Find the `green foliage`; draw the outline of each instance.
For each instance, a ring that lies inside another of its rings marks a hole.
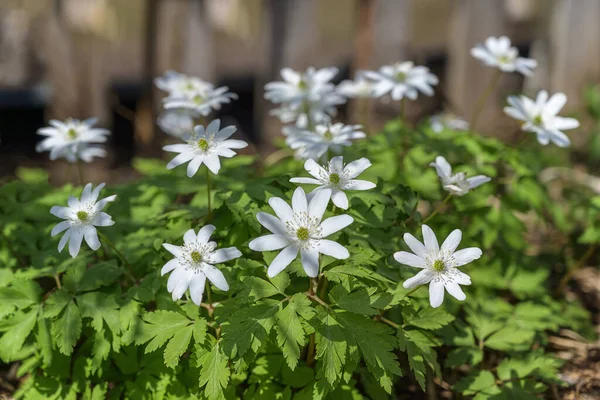
[[[426,125],[411,131],[395,120],[381,133],[344,150],[345,162],[365,156],[374,164],[359,178],[378,182],[375,190],[349,193],[349,213],[356,221],[334,237],[350,251],[350,258],[340,261],[323,256],[317,294],[297,261],[275,278],[266,277],[266,267],[275,254],[250,252],[247,242],[265,232],[256,219],[257,211],[271,211],[266,202],[272,195],[289,199],[295,186],[289,183],[290,176],[306,176],[301,162],[288,158],[270,168],[261,168],[254,157],[237,156],[223,162],[223,170],[214,180],[212,222],[216,227],[214,238],[221,248],[236,246],[244,257],[219,266],[230,284],[229,292],[212,291],[212,303],[198,307],[189,300],[172,301],[159,270],[170,257],[162,248],[162,243],[181,243],[184,231],[208,224],[206,188],[201,178],[187,179],[184,170],[167,171],[162,160],[138,160],[133,164],[144,177],[130,184],[104,189],[119,198],[106,209],[117,224],[101,229],[127,258],[136,279],[128,278],[128,271],[107,245],[92,253],[85,245],[77,259],[56,251],[58,239],[48,234],[58,220],[49,213],[50,206],[65,204],[70,195],[80,195],[81,187],[52,188],[44,171],[19,169],[17,179],[0,186],[0,358],[4,363],[19,362],[19,374],[26,377],[16,393],[16,398],[151,399],[305,399],[418,398],[409,388],[425,389],[435,376],[453,385],[453,391],[477,399],[540,397],[557,379],[560,363],[545,348],[549,334],[566,327],[593,339],[589,315],[578,303],[564,300],[553,284],[590,245],[600,241],[600,200],[565,189],[563,202],[555,202],[538,176],[545,167],[562,163],[560,153],[540,154],[539,147],[513,149],[496,140],[459,132],[432,133]],[[418,235],[424,215],[417,210],[434,208],[445,195],[429,162],[443,154],[458,171],[491,175],[493,180],[465,196],[452,198],[444,210],[428,223],[441,240],[455,228],[463,230],[462,247],[482,247],[483,258],[463,268],[472,278],[473,287],[463,286],[468,298],[463,304],[448,296],[440,308],[430,308],[426,287],[408,295],[401,282],[414,275],[415,269],[396,263],[390,255],[407,247],[401,237],[406,231]],[[552,228],[573,251],[563,251],[542,241],[534,247],[523,239],[540,223]],[[597,113],[597,92],[589,92],[590,113]]]

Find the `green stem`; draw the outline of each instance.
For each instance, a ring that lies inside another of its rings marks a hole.
[[[102,241],[104,241],[117,255],[120,259],[123,264],[126,268],[126,275],[135,283],[137,283],[137,279],[135,277],[131,266],[128,262],[124,256],[116,247],[102,232],[98,231],[97,230],[98,235]]]
[[[450,194],[448,194],[446,198],[442,201],[430,215],[424,220],[421,222],[424,224],[433,218],[441,209],[450,199],[453,196]]]
[[[266,167],[270,167],[272,166],[283,159],[293,156],[293,155],[288,148],[284,148],[276,151],[272,153],[264,159],[263,165]]]
[[[79,183],[82,187],[84,185],[84,181],[83,170],[81,163],[82,162],[78,160],[76,163],[76,168],[78,176]]]
[[[208,211],[208,219],[210,219],[212,210],[211,207],[211,197],[210,178],[210,172],[208,168],[206,168],[206,179],[207,191]]]
[[[62,288],[62,285],[61,285],[59,273],[55,273],[57,274],[54,274],[54,278],[56,285],[59,290]]]
[[[403,97],[400,102],[400,117],[403,123],[406,122],[406,108],[407,104],[406,99],[407,98]]]
[[[599,246],[599,244],[594,244],[588,248],[586,252],[567,272],[563,277],[560,282],[558,292],[563,293],[566,287],[566,286],[577,270],[584,266],[588,260],[592,257],[594,253]]]
[[[410,295],[414,293],[422,287],[424,285],[420,285],[407,292],[401,299],[401,300],[405,298],[410,296]]]
[[[489,97],[493,92],[498,83],[502,73],[502,71],[498,69],[494,73],[490,80],[489,84],[482,93],[476,104],[471,120],[469,124],[469,130],[474,133],[477,123],[484,106],[486,103]]]
[[[310,335],[306,359],[306,362],[307,366],[311,366],[314,362],[315,358],[315,348],[316,350],[315,341],[315,335],[314,333]]]

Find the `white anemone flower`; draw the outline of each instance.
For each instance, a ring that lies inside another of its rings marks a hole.
[[[106,184],[102,183],[92,190],[92,184],[88,183],[84,188],[80,200],[72,196],[68,200],[68,207],[54,206],[51,208],[50,213],[65,220],[54,226],[51,232],[52,237],[66,230],[58,245],[58,251],[61,253],[67,242],[69,242],[69,252],[72,257],[76,257],[80,250],[81,245],[84,238],[89,247],[95,251],[101,246],[95,226],[110,226],[114,224],[111,216],[102,211],[107,203],[115,200],[116,195],[110,196],[101,200],[97,201],[101,190]]]
[[[291,208],[282,198],[272,197],[268,201],[277,217],[263,212],[257,213],[257,221],[272,233],[252,240],[249,244],[250,249],[257,251],[270,251],[283,249],[269,265],[267,273],[269,277],[274,277],[287,267],[300,253],[301,261],[304,270],[309,277],[317,277],[319,270],[319,254],[327,255],[337,259],[345,259],[349,257],[349,253],[347,249],[338,243],[324,238],[348,226],[353,222],[353,218],[346,214],[334,216],[322,221],[323,215],[328,205],[332,190],[325,189],[318,192],[309,203],[303,189],[299,187],[294,191]]]
[[[345,125],[341,123],[333,124],[321,124],[315,126],[314,131],[289,127],[285,130],[287,134],[286,144],[292,149],[297,151],[297,155],[303,159],[321,159],[330,150],[335,153],[341,153],[342,149],[351,145],[353,140],[366,137],[361,125]]]
[[[216,227],[212,225],[206,225],[199,230],[197,235],[193,228],[184,233],[184,246],[177,246],[163,242],[163,247],[175,257],[164,265],[161,270],[161,276],[171,272],[167,284],[167,289],[172,295],[173,301],[180,299],[188,288],[193,302],[197,305],[201,304],[207,278],[214,286],[223,291],[227,291],[229,286],[222,272],[213,265],[223,263],[242,256],[240,251],[234,247],[225,248],[216,250],[217,244],[209,240]]]
[[[467,131],[469,128],[469,123],[463,119],[456,116],[450,113],[442,113],[431,116],[429,120],[432,131],[436,133],[440,133],[446,129],[457,131]]]
[[[315,178],[305,178],[301,177],[289,179],[292,183],[319,185],[307,196],[310,198],[323,189],[330,189],[332,192],[331,199],[335,206],[345,210],[348,208],[348,199],[345,193],[346,190],[368,190],[377,186],[373,183],[368,181],[354,179],[372,165],[368,158],[363,158],[353,161],[344,166],[342,156],[338,156],[331,159],[326,167],[321,166],[311,158],[304,163],[305,170]]]
[[[409,289],[429,283],[430,305],[434,308],[439,307],[443,302],[445,290],[454,297],[461,301],[467,298],[459,285],[471,285],[471,278],[466,274],[457,269],[481,257],[483,251],[475,246],[456,251],[462,237],[462,233],[460,229],[453,230],[440,247],[435,234],[428,225],[423,225],[422,230],[424,243],[422,243],[409,233],[405,233],[404,240],[413,253],[402,251],[394,253],[395,260],[402,264],[421,269],[416,275],[403,283],[404,288]]]
[[[233,139],[229,139],[237,129],[235,126],[230,126],[220,129],[220,119],[212,121],[205,129],[202,125],[195,126],[194,131],[194,135],[189,137],[186,144],[175,144],[164,146],[163,150],[170,152],[180,153],[167,164],[167,169],[172,169],[184,163],[189,162],[187,169],[187,176],[190,177],[194,176],[202,164],[205,164],[210,171],[214,174],[218,174],[221,166],[219,157],[231,158],[237,154],[231,149],[241,149],[247,147],[248,143],[242,140]]]
[[[516,47],[512,46],[509,38],[505,36],[499,37],[488,37],[484,44],[479,44],[475,47],[471,49],[471,55],[476,58],[482,61],[485,65],[496,68],[504,72],[518,72],[525,76],[532,76],[533,69],[537,67],[537,61],[529,58],[519,57],[518,50]]]
[[[45,137],[36,147],[36,152],[50,151],[50,160],[55,160],[59,158],[65,158],[68,162],[74,163],[80,160],[88,163],[92,161],[94,157],[106,157],[106,151],[95,144],[107,142],[107,136],[111,133],[106,129],[92,127],[97,121],[96,117],[82,121],[75,119],[68,119],[63,122],[56,120],[49,120],[49,127],[40,128],[37,132],[40,135]]]
[[[304,72],[299,72],[289,68],[282,68],[281,73],[283,81],[270,82],[265,85],[265,91],[264,98],[274,103],[281,103],[292,102],[299,103],[306,100],[311,101],[317,101],[321,97],[323,93],[335,91],[335,86],[329,82],[337,75],[339,69],[332,67],[317,69],[310,67]]]
[[[471,190],[491,180],[491,178],[484,175],[478,175],[473,177],[467,178],[465,173],[459,172],[461,173],[452,174],[452,167],[443,156],[437,156],[434,162],[430,163],[430,166],[435,168],[444,189],[453,195],[458,196],[462,196],[466,194]]]
[[[345,97],[350,98],[372,98],[374,93],[374,87],[373,83],[366,79],[361,75],[355,80],[345,80],[340,83],[337,87],[337,92]]]
[[[191,90],[169,96],[163,100],[165,110],[176,109],[184,109],[193,111],[203,116],[208,116],[212,111],[221,109],[222,104],[230,103],[232,99],[238,99],[237,94],[230,92],[227,86],[216,88],[209,87],[202,90]]]
[[[180,96],[185,96],[186,93],[203,92],[215,88],[212,84],[196,77],[191,77],[185,74],[170,70],[166,72],[163,76],[155,78],[155,83],[158,88],[166,92],[171,96],[179,97]]]
[[[283,103],[281,106],[270,111],[270,115],[276,116],[283,124],[293,123],[298,127],[307,129],[318,124],[328,124],[337,113],[337,106],[346,102],[346,99],[334,92],[322,93],[318,100],[301,102]]]
[[[540,144],[547,145],[550,141],[561,147],[568,147],[570,144],[570,140],[562,131],[579,127],[579,123],[577,119],[561,117],[557,115],[566,103],[568,97],[563,93],[556,93],[549,98],[548,92],[540,90],[535,101],[525,96],[508,96],[509,107],[504,107],[504,112],[513,118],[524,122],[521,130],[535,133]]]
[[[420,92],[428,96],[433,96],[434,91],[432,86],[439,84],[438,78],[425,66],[415,66],[413,62],[404,62],[391,65],[382,66],[378,71],[361,71],[361,74],[373,82],[372,97],[380,97],[389,93],[393,100],[400,100],[404,98],[415,100]]]
[[[185,110],[169,110],[160,115],[157,122],[158,126],[166,133],[172,136],[180,138],[185,138],[192,133],[195,125],[194,121],[198,114]]]

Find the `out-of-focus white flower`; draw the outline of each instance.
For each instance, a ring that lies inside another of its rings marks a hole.
[[[216,243],[208,240],[216,228],[212,225],[206,225],[199,230],[197,235],[192,228],[184,234],[184,246],[177,246],[163,242],[163,247],[175,257],[164,265],[161,270],[161,276],[171,272],[167,284],[167,289],[171,293],[174,301],[180,299],[189,287],[191,299],[197,305],[201,305],[206,279],[220,290],[227,291],[229,286],[222,272],[213,265],[241,257],[241,253],[237,248],[232,247],[216,250]]]
[[[195,118],[198,118],[197,114],[188,110],[169,110],[160,115],[157,122],[160,128],[166,133],[172,136],[184,139],[192,134],[193,132]]]
[[[174,97],[184,97],[189,94],[208,91],[214,89],[214,86],[210,83],[196,77],[191,77],[185,74],[180,73],[171,70],[166,72],[163,76],[155,78],[155,83],[158,88],[168,93],[169,96]]]
[[[456,196],[462,196],[466,194],[471,190],[491,180],[491,178],[483,175],[479,175],[469,178],[466,177],[465,173],[460,172],[453,175],[451,166],[443,156],[437,156],[434,162],[430,163],[430,166],[434,167],[442,183],[443,188],[447,191]]]
[[[452,114],[448,113],[442,113],[431,116],[429,119],[430,125],[432,130],[436,133],[440,133],[446,129],[458,131],[466,131],[469,129],[469,125],[467,121]]]
[[[537,65],[537,61],[533,59],[519,57],[518,50],[516,47],[512,46],[509,38],[505,36],[499,37],[488,37],[484,44],[479,44],[471,49],[471,55],[476,58],[482,61],[485,65],[496,68],[504,72],[518,72],[526,76],[532,75],[534,69]]]
[[[404,234],[404,240],[413,253],[402,251],[394,253],[394,257],[399,263],[421,269],[419,273],[404,282],[403,287],[409,289],[429,283],[430,303],[431,307],[436,308],[442,304],[445,290],[458,300],[465,300],[466,296],[459,285],[471,285],[471,278],[457,268],[481,257],[482,252],[479,248],[473,247],[456,251],[462,237],[462,232],[458,229],[454,230],[446,239],[440,248],[435,234],[427,225],[423,225],[422,229],[424,244],[409,233]]]
[[[332,119],[337,113],[337,106],[346,102],[347,100],[332,91],[331,93],[323,93],[319,99],[314,101],[307,101],[299,103],[284,103],[278,108],[271,110],[270,114],[277,117],[283,124],[293,123],[300,128],[308,128],[313,125],[330,123]]]
[[[170,152],[180,153],[168,163],[167,169],[171,169],[188,162],[187,173],[188,178],[194,176],[202,164],[205,164],[210,171],[214,174],[218,174],[221,167],[219,157],[231,158],[237,154],[231,149],[241,149],[247,147],[247,142],[241,140],[229,139],[237,129],[235,126],[230,126],[220,129],[220,119],[212,121],[206,128],[200,125],[194,127],[195,134],[187,139],[185,144],[176,144],[164,146],[163,150]]]
[[[321,159],[330,150],[336,153],[341,153],[343,147],[351,146],[352,140],[366,137],[365,133],[361,131],[362,125],[345,125],[341,123],[317,125],[312,131],[289,126],[284,128],[284,133],[287,137],[286,142],[290,148],[297,151],[297,155],[303,159]]]
[[[291,208],[283,199],[274,197],[269,199],[269,203],[277,217],[260,211],[257,215],[258,222],[273,233],[252,240],[249,244],[250,249],[257,251],[270,251],[283,249],[269,265],[267,273],[269,277],[274,277],[287,267],[300,253],[302,266],[309,277],[317,277],[319,270],[319,254],[325,254],[337,259],[345,259],[349,257],[349,253],[346,248],[336,242],[324,238],[344,228],[353,222],[353,218],[345,214],[332,217],[321,221],[330,199],[331,190],[327,189],[319,191],[308,203],[304,190],[299,187],[294,191]]]
[[[335,91],[335,86],[329,82],[338,74],[338,68],[332,67],[317,69],[310,67],[304,72],[295,71],[290,68],[283,68],[281,71],[282,81],[271,82],[265,85],[265,91],[264,98],[274,103],[293,103],[295,105],[304,101],[318,101],[324,93]]]
[[[106,150],[94,144],[103,143],[107,141],[107,136],[111,133],[106,129],[92,127],[97,121],[96,117],[82,121],[75,119],[68,119],[63,122],[56,120],[49,120],[50,127],[40,128],[37,132],[38,134],[45,137],[36,147],[37,152],[49,151],[51,160],[63,158],[72,163],[81,160],[88,163],[92,161],[93,157],[106,157]]]
[[[189,90],[168,96],[163,101],[165,110],[176,109],[185,109],[193,111],[203,116],[209,115],[212,110],[217,110],[221,109],[222,104],[230,103],[232,99],[236,99],[239,97],[234,93],[230,92],[227,86],[216,88],[211,87],[200,90]]]
[[[309,199],[319,191],[325,189],[332,190],[331,201],[338,207],[344,210],[348,208],[348,199],[345,193],[346,190],[367,190],[377,187],[373,182],[354,179],[371,166],[371,162],[366,158],[359,159],[344,165],[342,156],[338,156],[331,159],[326,168],[322,167],[312,159],[307,160],[304,165],[305,169],[315,178],[307,178],[301,177],[289,179],[291,183],[320,185],[309,194]]]
[[[54,206],[51,208],[50,213],[65,220],[54,226],[51,232],[52,237],[66,230],[58,245],[58,250],[60,253],[69,241],[69,252],[72,257],[76,257],[79,251],[84,238],[89,247],[95,251],[101,246],[95,226],[110,226],[114,224],[111,216],[102,211],[106,204],[115,200],[116,195],[112,195],[97,202],[101,189],[106,185],[102,183],[92,190],[92,184],[88,183],[84,188],[80,200],[72,196],[68,200],[68,207]]]
[[[561,147],[568,147],[570,144],[570,139],[561,131],[579,127],[579,123],[577,119],[561,117],[557,115],[566,103],[568,97],[563,93],[556,93],[549,98],[548,92],[540,90],[535,101],[525,96],[509,96],[508,99],[509,106],[504,108],[504,112],[513,118],[524,122],[521,130],[535,133],[540,144],[547,145],[550,141]]]
[[[356,80],[345,80],[340,83],[337,87],[337,92],[342,95],[348,98],[369,98],[373,97],[374,91],[374,87],[373,83],[366,79],[360,73]]]
[[[432,86],[439,83],[438,78],[430,72],[428,68],[424,66],[415,66],[413,62],[404,62],[391,65],[382,66],[378,71],[360,71],[363,76],[372,81],[372,97],[380,97],[389,93],[393,100],[400,100],[404,98],[415,100],[420,92],[428,96],[433,96],[434,91]]]

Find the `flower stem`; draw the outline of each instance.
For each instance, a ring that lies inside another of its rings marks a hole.
[[[207,279],[205,284],[206,286],[206,291],[207,301],[210,306],[211,307],[207,308],[209,316],[211,319],[214,311],[214,307],[212,301],[212,294],[210,286],[210,284]]]
[[[76,163],[76,168],[78,176],[79,183],[82,187],[84,185],[84,181],[83,170],[81,163],[82,162],[78,160]]]
[[[314,362],[315,358],[315,348],[316,350],[315,341],[315,335],[314,333],[310,335],[310,337],[307,351],[306,362],[307,366],[311,366]]]
[[[424,223],[425,223],[432,219],[441,209],[450,199],[453,196],[450,194],[449,193],[446,197],[436,208],[426,219],[421,222]]]
[[[410,295],[414,293],[424,285],[420,285],[407,292],[401,299],[401,300],[405,298],[410,296]]]
[[[288,148],[284,148],[276,151],[272,153],[268,156],[265,158],[263,163],[264,167],[270,167],[272,166],[283,159],[293,156],[293,155]]]
[[[402,122],[406,122],[406,108],[407,104],[406,99],[407,98],[403,97],[400,102],[400,117],[402,121]]]
[[[59,273],[55,273],[57,274],[54,274],[54,278],[56,285],[59,290],[62,288],[62,285],[61,285]]]
[[[208,218],[210,221],[212,209],[211,208],[211,198],[210,179],[210,172],[208,168],[206,168],[206,179],[207,191],[208,211]]]
[[[126,268],[126,275],[135,283],[137,283],[137,279],[135,277],[131,266],[128,262],[124,256],[116,247],[102,232],[98,231],[97,232],[101,240],[105,242],[117,255],[120,259],[123,264]]]
[[[494,73],[488,85],[482,93],[477,102],[469,125],[469,130],[473,132],[475,131],[476,125],[484,106],[487,101],[489,97],[493,92],[498,83],[502,73],[502,71],[498,69]]]
[[[599,244],[594,244],[589,247],[586,252],[575,264],[571,266],[561,280],[558,289],[558,293],[563,293],[566,287],[566,286],[577,270],[584,266],[588,260],[592,257],[594,253],[599,246]]]

